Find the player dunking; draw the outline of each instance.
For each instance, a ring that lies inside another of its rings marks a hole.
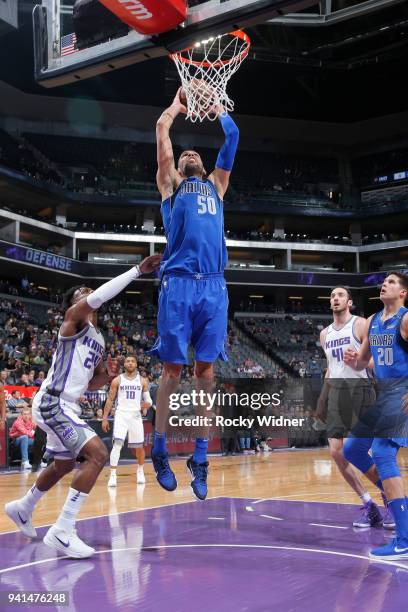
[[[108,483],[108,487],[117,487],[117,467],[124,442],[128,435],[128,447],[135,449],[136,458],[138,462],[137,477],[137,484],[145,484],[145,479],[143,467],[145,458],[144,443],[144,430],[142,416],[152,404],[147,379],[141,377],[137,370],[137,359],[133,356],[126,356],[124,363],[124,373],[114,379],[111,384],[103,415],[102,428],[106,433],[109,429],[108,417],[117,398],[117,403],[114,417],[113,436],[113,445],[110,457],[111,474]]]
[[[350,347],[345,353],[345,362],[358,372],[366,368],[372,355],[374,368],[379,387],[379,393],[375,406],[362,417],[345,443],[343,451],[346,459],[354,465],[374,482],[381,480],[392,513],[396,524],[396,537],[387,544],[371,551],[369,556],[375,559],[408,559],[408,501],[405,495],[404,487],[397,461],[397,455],[400,448],[408,446],[408,321],[407,310],[404,306],[408,293],[408,276],[398,272],[388,275],[382,283],[380,298],[384,306],[383,310],[368,319],[364,333],[362,346],[358,352]],[[367,452],[371,449],[371,455]]]
[[[352,522],[354,527],[372,527],[382,525],[386,528],[392,529],[395,525],[391,515],[387,510],[383,518],[379,509],[372,499],[352,465],[343,457],[343,441],[358,416],[375,402],[375,394],[366,370],[356,372],[344,362],[344,351],[349,348],[359,351],[367,322],[364,318],[352,315],[350,309],[353,305],[351,293],[347,288],[339,286],[333,289],[330,296],[330,304],[333,314],[333,323],[320,332],[320,342],[326,356],[328,365],[325,381],[319,401],[319,411],[322,412],[321,404],[328,400],[327,419],[327,431],[330,453],[344,479],[363,501],[362,514]],[[386,499],[383,500],[387,509]]]
[[[157,395],[156,424],[152,457],[159,485],[172,492],[177,486],[177,481],[169,465],[165,434],[168,416],[170,394],[176,392],[183,364],[188,363],[188,347],[191,342],[195,352],[195,375],[197,387],[210,390],[214,375],[213,364],[218,358],[227,359],[224,347],[227,330],[227,316],[228,300],[224,272],[227,261],[227,253],[224,233],[223,197],[227,189],[240,133],[232,118],[221,109],[218,116],[225,135],[225,141],[219,153],[215,169],[208,177],[199,154],[193,150],[186,150],[181,155],[176,169],[169,132],[171,125],[180,112],[186,112],[185,106],[180,102],[180,89],[171,106],[163,112],[157,123],[157,158],[158,162],[157,183],[162,199],[162,214],[167,240],[167,244],[161,267],[162,282],[159,301],[158,324],[158,340],[150,353],[159,357],[165,363]],[[207,463],[208,433],[204,430],[197,436],[194,455],[186,462],[192,476],[191,488],[195,496],[203,501],[207,494]]]
[[[56,523],[46,532],[43,542],[52,548],[74,558],[90,557],[94,552],[93,548],[85,544],[76,534],[75,523],[79,510],[93,487],[108,457],[106,448],[93,429],[80,418],[81,411],[78,400],[87,389],[95,390],[105,385],[117,375],[119,367],[118,361],[107,358],[107,373],[102,362],[105,345],[102,334],[97,328],[97,311],[101,305],[116,296],[142,273],[149,273],[158,267],[162,256],[156,255],[147,258],[138,266],[111,280],[94,291],[86,286],[72,287],[63,298],[64,320],[59,331],[58,342],[49,372],[33,402],[33,414],[36,422],[47,434],[47,451],[56,459],[38,477],[33,487],[22,498],[5,504],[5,512],[25,535],[31,538],[36,538],[36,531],[32,524],[32,512],[42,496],[64,476],[73,470],[78,456],[83,460],[74,476],[64,505]]]

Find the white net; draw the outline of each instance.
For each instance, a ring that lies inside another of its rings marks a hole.
[[[243,31],[237,31],[197,43],[192,47],[171,55],[179,74],[186,99],[187,111],[187,117],[193,122],[202,121],[206,118],[213,121],[222,109],[229,112],[234,111],[234,102],[227,94],[226,89],[229,79],[236,72],[247,55],[250,47],[250,39]]]

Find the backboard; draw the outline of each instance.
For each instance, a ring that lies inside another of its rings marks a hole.
[[[51,87],[74,82],[105,73],[139,62],[173,53],[209,37],[262,24],[311,27],[328,27],[332,24],[368,14],[390,6],[401,4],[407,0],[187,0],[188,8],[186,20],[176,27],[159,35],[143,35],[130,28],[116,17],[98,0],[41,0],[41,4],[36,5],[33,12],[35,78],[42,86]],[[95,36],[89,40],[80,38],[79,29],[88,29],[94,27]],[[136,6],[138,11],[144,6],[142,0],[117,0],[120,4]],[[78,17],[78,5],[89,11],[81,21]],[[74,24],[73,13],[75,4],[77,20]]]
[[[53,87],[81,80],[153,58],[164,56],[188,46],[201,39],[258,24],[294,11],[303,10],[320,4],[317,0],[207,0],[190,2],[186,21],[176,28],[161,35],[146,36],[130,29],[117,19],[115,24],[106,25],[105,35],[87,45],[78,36],[73,17],[74,0],[42,0],[41,4],[36,5],[33,12],[35,75],[36,80],[45,87]],[[99,10],[100,6],[97,0],[86,0],[88,8]]]

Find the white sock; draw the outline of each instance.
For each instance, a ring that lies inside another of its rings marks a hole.
[[[361,496],[360,496],[363,503],[367,503],[369,502],[373,500],[368,492],[366,492]]]
[[[118,465],[123,443],[120,441],[115,440],[110,454],[110,463],[111,467],[115,467]]]
[[[117,471],[116,468],[111,468],[111,475],[114,475],[112,474],[116,475]]]
[[[143,471],[144,467],[143,465],[138,465],[138,471]]]
[[[32,488],[26,493],[24,497],[19,500],[19,503],[22,510],[30,514],[34,509],[35,506],[42,497],[48,491],[41,491],[37,488],[35,483]]]
[[[55,524],[58,528],[63,529],[68,532],[72,532],[75,526],[76,518],[84,502],[88,496],[88,494],[70,488],[64,505],[60,514]]]

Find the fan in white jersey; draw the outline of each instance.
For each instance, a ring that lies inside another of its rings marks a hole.
[[[365,488],[356,470],[343,456],[343,441],[361,413],[375,402],[375,395],[373,387],[366,370],[357,372],[344,362],[344,354],[347,349],[359,350],[366,327],[366,321],[363,317],[353,316],[350,310],[353,305],[351,293],[347,288],[339,286],[333,289],[330,296],[330,304],[333,314],[333,323],[320,332],[320,342],[326,356],[328,366],[322,391],[319,398],[316,416],[323,417],[327,401],[327,431],[330,453],[344,479],[359,496],[363,503],[360,515],[353,523],[353,527],[366,527],[382,525],[388,527],[389,516],[384,517],[384,521],[379,509]]]
[[[96,390],[108,383],[118,375],[119,362],[108,357],[105,368],[103,363],[104,339],[97,327],[97,311],[103,303],[115,297],[142,273],[153,272],[160,264],[160,254],[146,258],[141,264],[106,283],[94,291],[83,285],[70,289],[63,298],[64,320],[59,331],[58,342],[50,370],[33,402],[33,413],[36,422],[47,434],[48,452],[54,456],[54,462],[41,472],[34,485],[23,498],[5,504],[5,512],[27,537],[35,538],[37,534],[32,524],[32,513],[36,504],[48,490],[75,467],[77,456],[81,457],[80,467],[74,474],[65,503],[56,522],[47,532],[43,540],[45,544],[69,557],[82,558],[91,556],[95,551],[78,537],[75,530],[75,523],[78,512],[94,485],[106,462],[108,454],[100,438],[80,417],[79,397],[87,390]]]
[[[121,451],[127,435],[128,437],[128,448],[135,448],[135,455],[138,462],[137,477],[137,484],[145,484],[145,478],[143,468],[145,458],[144,443],[144,432],[142,416],[146,415],[147,409],[153,404],[149,392],[147,379],[141,377],[137,370],[137,359],[132,355],[128,355],[124,362],[124,373],[115,378],[112,382],[104,410],[102,424],[102,428],[105,433],[109,430],[108,417],[113,407],[115,400],[117,400],[113,428],[113,445],[110,457],[111,474],[108,483],[109,487],[117,487],[117,468]]]

